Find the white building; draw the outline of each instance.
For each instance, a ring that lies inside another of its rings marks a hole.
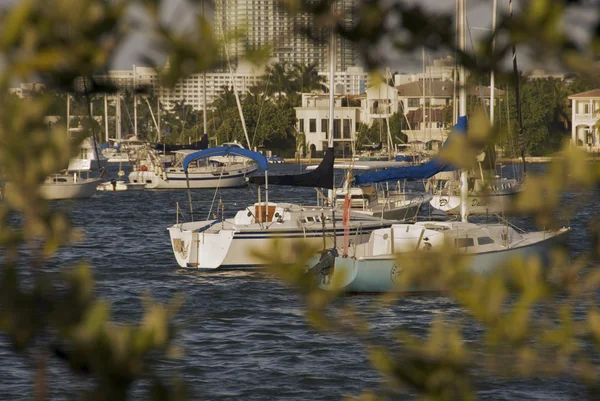
[[[22,83],[17,87],[9,88],[9,93],[15,95],[20,98],[24,98],[38,91],[42,91],[46,89],[46,85],[42,83]]]
[[[456,64],[455,59],[450,56],[443,58],[434,60],[433,65],[425,67],[425,72],[406,73],[394,74],[394,85],[397,86],[412,82],[422,82],[423,80],[438,81],[450,81],[454,79]]]
[[[218,37],[231,37],[236,32],[241,34],[242,39],[228,42],[228,55],[234,67],[245,55],[246,49],[254,50],[267,46],[272,46],[272,56],[283,62],[307,64],[316,63],[319,71],[328,71],[328,51],[326,40],[317,42],[310,39],[300,28],[311,28],[313,20],[313,16],[306,13],[297,13],[293,15],[281,8],[278,0],[215,0],[214,25]],[[355,45],[346,39],[338,39],[336,43],[336,70],[344,71],[348,68],[356,65],[357,53]],[[342,22],[346,28],[351,28],[356,20],[356,8],[359,0],[336,0],[336,6],[339,13],[343,13]]]
[[[183,103],[191,106],[198,110],[204,109],[203,74],[193,74],[180,81],[172,88],[161,86],[159,73],[154,68],[134,66],[132,70],[111,70],[105,75],[93,77],[100,82],[112,83],[121,90],[132,90],[146,87],[149,93],[159,96],[160,101],[167,109],[171,108],[177,103]],[[223,72],[215,73],[206,73],[206,98],[208,106],[218,98],[224,87],[232,89],[232,79],[239,93],[246,93],[250,87],[258,84],[264,72],[264,67],[257,67],[247,63],[240,63],[239,67],[233,74]]]
[[[360,95],[364,93],[369,82],[369,74],[365,72],[362,67],[350,67],[345,71],[339,71],[335,72],[335,94],[352,95]],[[319,75],[325,77],[325,85],[328,86],[329,72],[320,72]]]
[[[158,95],[161,103],[167,109],[171,108],[177,103],[183,102],[197,110],[202,110],[204,97],[203,93],[203,74],[193,74],[180,81],[172,88],[163,87],[160,83],[160,76],[154,68],[137,66],[134,65],[132,70],[110,70],[108,74],[94,77],[98,82],[111,83],[121,90],[128,90],[132,91],[136,88],[146,88],[150,94]],[[265,71],[265,66],[258,66],[242,61],[233,75],[228,72],[218,72],[206,73],[206,80],[207,104],[210,105],[222,92],[224,87],[232,90],[232,75],[237,89],[240,94],[246,93],[251,87],[260,83]],[[357,95],[364,93],[370,76],[360,67],[351,67],[346,72],[335,72],[336,94]],[[325,85],[327,86],[328,73],[318,73],[325,78]],[[13,92],[20,93],[26,89],[15,88]],[[83,90],[81,82],[78,89]]]
[[[329,105],[329,93],[302,93],[302,107],[296,107],[297,129],[299,133],[304,133],[308,149],[307,149],[311,156],[318,156],[327,149],[329,137],[329,120],[330,116]],[[349,106],[351,100],[346,96],[336,95],[334,101],[334,148],[339,154],[348,155],[352,154],[353,144],[356,138],[356,129],[360,119],[361,108],[357,106]]]
[[[559,72],[555,73],[547,72],[546,70],[542,69],[535,69],[525,74],[529,80],[544,79],[558,79],[562,81],[566,79],[567,74]]]
[[[572,143],[577,146],[582,147],[591,152],[600,152],[600,132],[598,126],[600,119],[600,89],[597,89],[568,96],[572,103]]]
[[[365,95],[362,100],[362,121],[370,126],[377,119],[386,119],[397,112],[399,111],[398,93],[396,89],[383,82],[381,82],[368,88]]]

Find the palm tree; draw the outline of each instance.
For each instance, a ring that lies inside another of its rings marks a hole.
[[[296,91],[301,92],[309,92],[315,90],[323,90],[325,81],[324,77],[318,74],[317,65],[316,63],[307,64],[294,63],[292,74],[293,74],[293,86]]]
[[[263,79],[266,83],[267,87],[267,94],[272,95],[277,94],[277,96],[279,105],[282,94],[286,95],[293,91],[292,80],[288,71],[287,64],[285,63],[277,63],[267,68],[266,73]]]
[[[235,96],[233,89],[223,85],[221,92],[215,101],[213,102],[212,107],[218,110],[224,110],[230,107],[237,107]]]

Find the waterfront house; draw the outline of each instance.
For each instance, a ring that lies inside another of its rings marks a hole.
[[[599,130],[600,110],[600,89],[597,89],[568,96],[572,103],[572,142],[575,146],[582,147],[591,152],[600,152],[600,134]]]
[[[435,149],[439,143],[445,141],[446,135],[452,124],[453,117],[459,110],[453,110],[453,97],[458,95],[458,89],[452,80],[427,80],[410,82],[396,86],[400,108],[406,114],[403,122],[403,132],[407,134],[409,142],[425,144],[425,149]],[[487,86],[466,84],[467,96],[478,99],[488,108],[490,104],[491,89]],[[499,102],[505,95],[505,91],[496,89],[494,95],[496,100],[495,105],[499,106]]]
[[[396,89],[383,81],[368,88],[363,96],[362,101],[363,116],[362,117],[363,122],[370,126],[371,126],[376,119],[386,119],[390,117],[399,110],[398,93]]]
[[[308,153],[313,157],[320,157],[328,147],[329,107],[329,93],[302,93],[302,107],[295,107],[297,122],[297,131],[304,134]],[[360,115],[361,107],[351,105],[358,101],[350,96],[336,95],[334,101],[334,151],[342,157],[351,155],[354,142],[356,138],[357,125],[360,121]]]

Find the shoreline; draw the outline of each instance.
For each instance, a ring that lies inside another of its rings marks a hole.
[[[524,159],[528,163],[536,164],[541,163],[549,163],[556,159],[562,159],[564,156],[529,156]],[[322,158],[284,158],[285,163],[312,164],[319,164]],[[523,160],[519,157],[515,158],[509,158],[499,157],[496,162],[505,163],[519,163]],[[592,162],[600,162],[600,154],[588,154],[585,161]],[[350,158],[336,158],[336,161],[341,162],[348,163],[353,160]]]

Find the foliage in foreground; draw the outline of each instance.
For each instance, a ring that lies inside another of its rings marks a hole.
[[[180,399],[186,396],[180,381],[159,377],[152,369],[154,360],[177,356],[178,350],[173,345],[173,317],[180,300],[166,307],[147,300],[141,322],[117,324],[111,320],[109,303],[95,297],[90,270],[86,265],[65,266],[58,275],[48,272],[48,261],[58,248],[82,239],[80,233],[70,228],[67,218],[53,210],[39,195],[39,184],[50,174],[61,168],[75,151],[83,136],[67,142],[63,127],[46,128],[42,118],[50,112],[50,100],[43,96],[23,101],[7,95],[12,80],[41,78],[55,90],[72,90],[75,78],[106,70],[127,31],[125,12],[132,3],[128,1],[76,0],[27,0],[0,11],[0,52],[3,64],[0,76],[0,163],[5,183],[0,210],[0,244],[2,248],[0,330],[12,343],[15,351],[32,360],[35,367],[35,397],[40,400],[48,399],[47,359],[62,358],[73,373],[87,374],[93,384],[80,395],[84,399],[126,400],[133,384],[140,380],[150,384],[147,399]],[[516,375],[520,377],[566,375],[594,389],[598,373],[597,361],[589,357],[588,350],[600,344],[600,317],[595,296],[600,277],[585,255],[571,262],[557,254],[553,268],[544,274],[534,265],[516,264],[507,269],[510,288],[500,276],[486,280],[448,274],[448,292],[469,313],[465,325],[476,321],[483,333],[479,341],[465,341],[458,322],[447,322],[441,317],[432,325],[427,339],[402,330],[395,333],[394,348],[388,349],[375,342],[359,313],[349,307],[329,308],[336,295],[319,292],[299,274],[299,269],[276,270],[307,295],[307,318],[316,327],[355,337],[367,344],[373,365],[385,375],[390,393],[407,389],[425,399],[473,399],[479,374],[492,376]],[[361,19],[355,28],[346,28],[338,15],[328,15],[328,2],[282,1],[294,13],[307,6],[316,16],[316,27],[334,25],[338,34],[358,42],[368,65],[378,64],[377,44],[386,36],[399,51],[421,47],[454,49],[450,16],[429,13],[418,6],[380,1],[360,2],[357,12]],[[554,59],[575,70],[590,72],[589,55],[600,50],[597,32],[586,46],[587,52],[578,52],[560,27],[567,1],[531,0],[512,22],[506,18],[501,25],[498,55],[505,54],[513,43],[531,48],[538,59]],[[566,157],[553,164],[549,175],[529,178],[527,190],[516,200],[524,212],[534,212],[539,225],[548,226],[562,209],[564,189],[581,190],[582,202],[599,177],[578,153],[566,152]],[[175,33],[160,20],[158,1],[148,0],[141,3],[150,18],[155,44],[169,53],[172,67],[165,79],[172,83],[188,74],[201,72],[215,65],[218,44],[204,18],[199,18],[195,32]],[[472,54],[461,54],[461,61],[476,72],[488,73],[500,56],[490,54],[488,39],[476,63]],[[574,309],[585,308],[584,319],[575,319]],[[98,135],[97,128],[87,123],[87,133]],[[299,248],[297,260],[300,266],[306,252]],[[447,265],[435,261],[427,265],[434,269]],[[388,303],[396,300],[390,296],[374,301]],[[290,262],[286,260],[271,260],[275,266]],[[580,273],[579,283],[570,280],[574,273]],[[375,399],[375,394],[364,394],[363,399]],[[101,89],[90,87],[85,96]],[[460,286],[452,285],[457,276]],[[385,23],[390,19],[403,23]]]

